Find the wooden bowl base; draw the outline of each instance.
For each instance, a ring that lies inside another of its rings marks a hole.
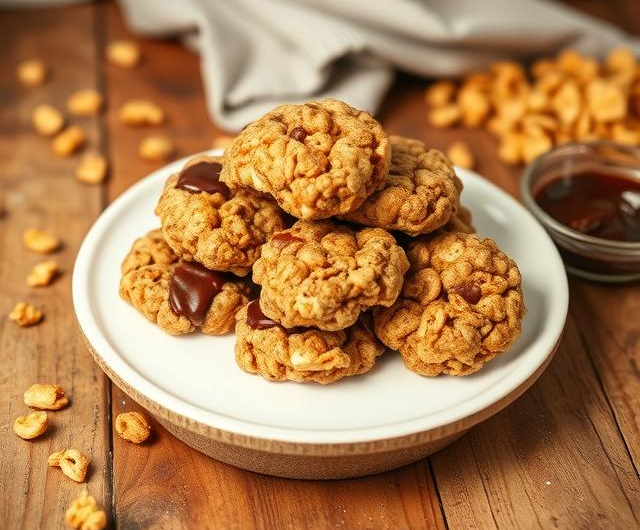
[[[287,478],[304,479],[318,479],[322,480],[352,478],[388,471],[419,460],[445,447],[466,433],[466,430],[432,441],[411,447],[391,451],[335,456],[319,456],[313,455],[273,453],[216,441],[178,426],[156,415],[156,420],[175,436],[191,447],[215,459],[242,469],[264,474]]]

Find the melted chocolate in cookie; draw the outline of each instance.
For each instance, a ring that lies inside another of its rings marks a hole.
[[[298,126],[293,129],[289,135],[291,138],[299,142],[303,143],[309,133],[302,127]]]
[[[222,272],[212,271],[197,263],[191,262],[181,262],[175,269],[169,285],[169,301],[172,311],[179,316],[185,316],[196,326],[201,326],[204,322],[207,313],[215,296],[221,292],[223,286],[228,280],[228,276]]]
[[[206,193],[210,194],[219,193],[228,199],[230,195],[230,190],[224,183],[219,180],[222,168],[221,164],[214,162],[207,162],[204,161],[185,168],[180,174],[175,188],[184,190],[190,193]]]
[[[452,289],[451,291],[459,295],[466,301],[470,304],[477,304],[481,298],[481,290],[479,286],[475,283],[471,282],[466,282],[459,285]]]
[[[252,300],[247,307],[247,313],[246,322],[252,329],[261,330],[268,329],[279,325],[262,313],[258,300]]]
[[[288,232],[283,232],[274,235],[270,240],[274,245],[274,246],[280,250],[289,244],[293,242],[303,242],[304,240]]]

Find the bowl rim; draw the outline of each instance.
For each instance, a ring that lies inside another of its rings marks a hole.
[[[624,253],[640,251],[640,242],[617,241],[588,235],[573,229],[561,223],[552,217],[538,205],[532,192],[532,182],[533,176],[544,161],[550,156],[568,148],[585,148],[602,147],[613,148],[633,154],[640,160],[640,148],[603,140],[587,142],[570,142],[554,148],[540,155],[531,163],[525,167],[520,182],[520,190],[523,203],[540,222],[544,227],[560,234],[566,238],[577,242],[601,249],[617,251]],[[554,237],[554,241],[564,247],[566,247]],[[637,180],[640,180],[640,175]],[[640,164],[638,170],[640,171]]]

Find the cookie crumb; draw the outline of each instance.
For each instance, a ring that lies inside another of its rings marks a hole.
[[[77,116],[92,116],[97,114],[101,110],[103,103],[103,97],[101,93],[93,89],[84,89],[74,93],[67,99],[67,107],[70,113]]]
[[[145,415],[138,412],[128,412],[119,414],[116,418],[116,431],[120,436],[122,438],[133,443],[140,444],[149,438],[151,430],[151,427]]]
[[[35,383],[24,393],[24,402],[28,407],[44,410],[58,410],[63,408],[68,405],[69,401],[63,389],[59,385],[47,383]]]
[[[61,131],[65,123],[64,115],[55,106],[48,104],[40,104],[33,109],[31,117],[33,126],[37,133],[43,136],[52,136]]]
[[[25,302],[19,302],[13,309],[9,315],[9,319],[15,322],[21,327],[29,327],[40,323],[43,317],[42,312],[34,306]]]
[[[27,415],[17,417],[13,425],[14,434],[26,440],[33,439],[43,434],[47,430],[48,424],[48,416],[46,412],[42,411],[34,411]]]
[[[148,136],[142,140],[139,146],[139,154],[143,159],[156,162],[168,159],[174,152],[175,148],[171,140],[164,136]]]
[[[73,125],[58,134],[52,141],[52,147],[54,154],[63,158],[71,156],[77,151],[86,143],[87,137],[85,131],[80,127],[76,125]]]
[[[119,109],[119,118],[120,122],[126,125],[159,125],[163,123],[165,119],[165,114],[162,108],[149,100],[135,99],[127,102]]]
[[[75,175],[78,181],[88,184],[100,184],[105,180],[107,173],[107,161],[103,155],[96,153],[87,153],[81,160],[76,170]]]
[[[109,43],[106,49],[106,57],[108,62],[113,65],[122,68],[130,69],[138,65],[141,59],[141,53],[140,48],[135,42],[127,40],[117,40]]]
[[[31,87],[40,86],[45,82],[48,73],[45,63],[39,59],[29,59],[31,60],[26,60],[20,63],[17,68],[17,75],[19,80],[24,86]]]
[[[453,164],[465,169],[473,169],[475,164],[475,160],[468,146],[465,142],[459,141],[451,144],[447,150],[447,155]]]
[[[31,287],[48,286],[56,276],[58,272],[58,266],[56,260],[46,260],[48,261],[41,262],[34,266],[31,272],[27,277],[26,282]]]
[[[29,228],[23,234],[23,243],[26,248],[33,251],[45,254],[51,253],[57,250],[61,245],[60,239],[54,234],[45,230],[42,230],[34,228]]]
[[[48,465],[52,467],[60,467],[60,468],[64,475],[73,480],[80,483],[84,482],[90,461],[89,458],[76,449],[66,449],[66,450],[53,453],[48,458]]]

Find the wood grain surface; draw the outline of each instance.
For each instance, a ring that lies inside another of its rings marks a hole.
[[[45,464],[49,453],[67,447],[78,447],[93,458],[87,487],[110,514],[110,527],[123,530],[154,529],[456,529],[631,529],[640,527],[640,417],[640,285],[607,286],[572,279],[570,315],[565,336],[551,366],[534,387],[515,403],[434,456],[392,472],[359,479],[323,482],[287,480],[244,472],[201,455],[155,424],[152,443],[139,446],[122,441],[112,430],[111,416],[140,407],[110,382],[90,359],[76,328],[70,298],[70,274],[81,237],[108,202],[157,166],[137,157],[138,142],[148,134],[164,133],[177,143],[177,157],[208,148],[214,137],[225,133],[211,124],[206,111],[197,57],[170,40],[139,40],[145,57],[140,68],[124,71],[106,65],[101,56],[106,41],[130,36],[114,3],[105,2],[56,10],[0,12],[0,160],[3,168],[0,174],[0,431],[3,451],[0,455],[0,529],[61,529],[64,510],[82,488]],[[109,106],[99,118],[75,120],[88,130],[91,146],[104,151],[112,168],[109,182],[99,187],[82,186],[72,177],[77,158],[62,160],[52,156],[48,142],[31,132],[30,111],[39,101],[62,105],[72,90],[94,86],[104,92]],[[378,115],[388,132],[414,136],[442,149],[458,138],[467,141],[478,160],[477,171],[517,196],[519,171],[501,165],[495,154],[495,141],[484,132],[463,130],[435,131],[427,126],[422,96],[426,81],[400,75]],[[15,417],[26,412],[21,393],[35,381],[59,382],[71,394],[71,407],[51,415],[52,429],[42,438],[29,443],[17,438],[10,429]],[[51,287],[37,290],[26,287],[24,277],[40,258],[22,247],[21,232],[32,225],[49,228],[62,235],[66,246],[55,255],[65,272]],[[147,97],[159,103],[168,113],[167,125],[152,129],[122,127],[115,112],[127,98]],[[569,2],[640,35],[640,3],[632,1],[577,0]],[[54,73],[45,86],[26,90],[17,84],[14,73],[16,62],[34,56],[43,57]],[[20,299],[42,306],[47,319],[39,326],[21,330],[5,317]]]

